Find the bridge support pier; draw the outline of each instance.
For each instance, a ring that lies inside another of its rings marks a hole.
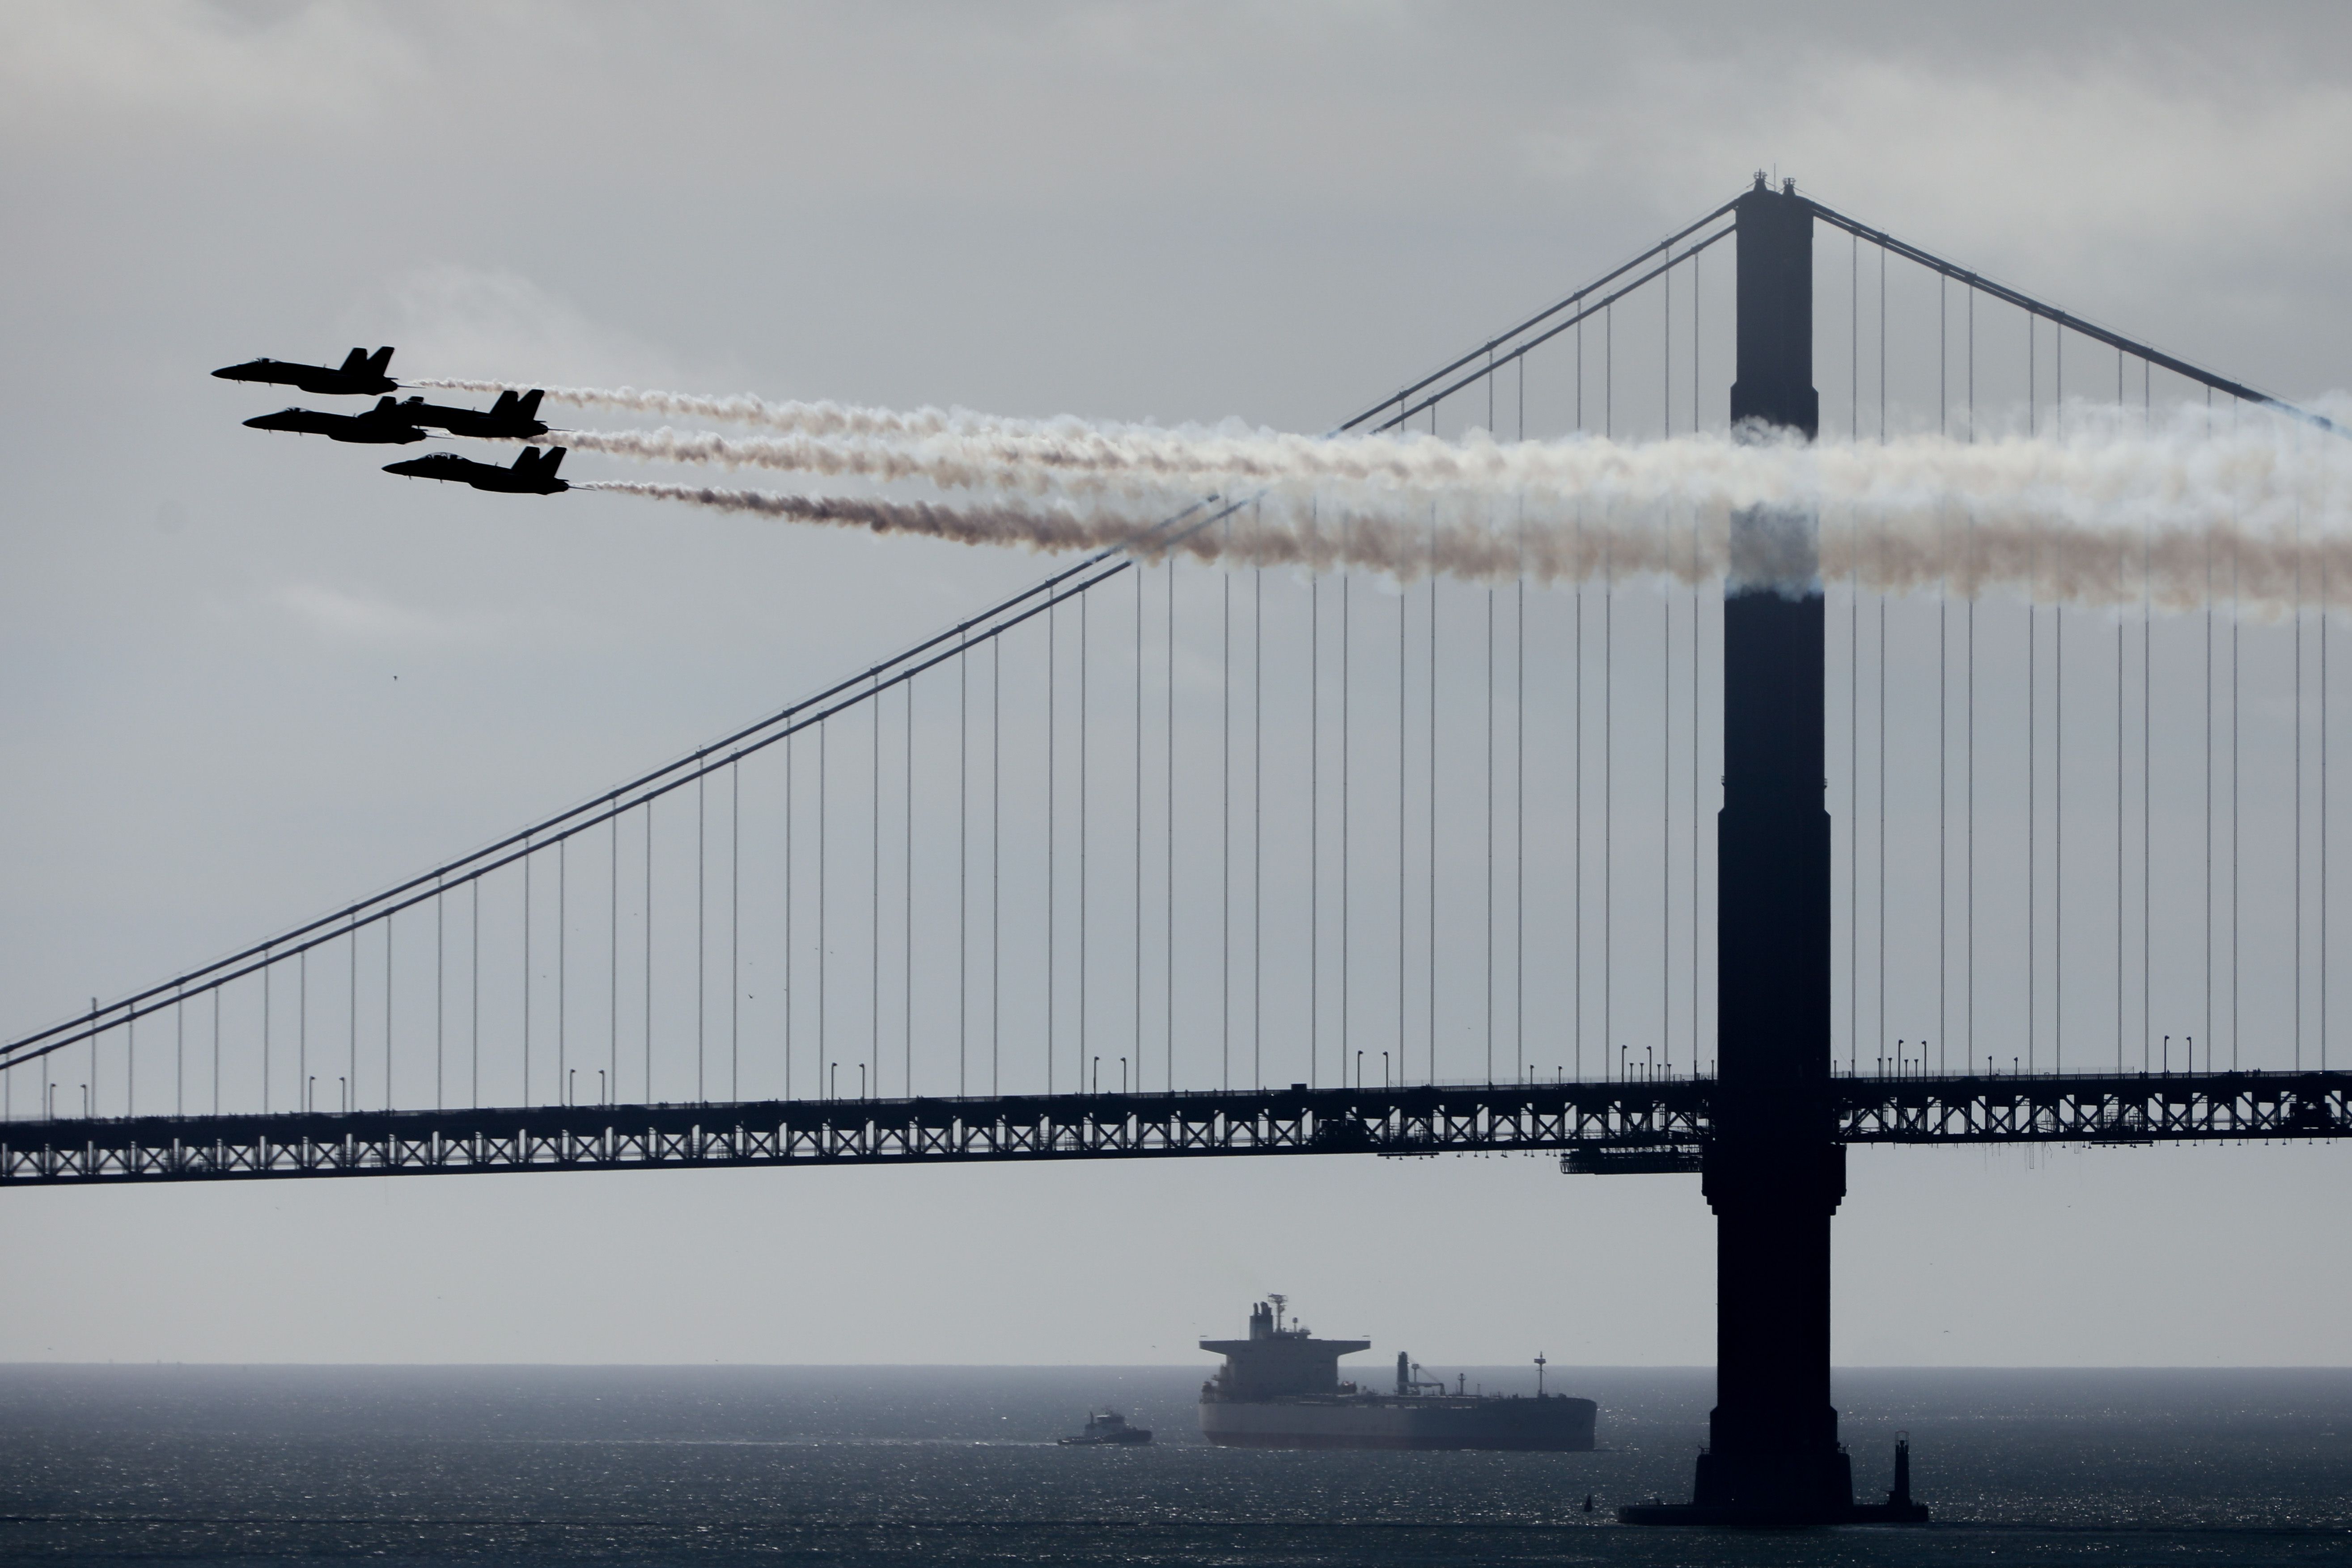
[[[1760,509],[1735,516],[1724,608],[1725,801],[1718,820],[1718,1080],[1703,1187],[1717,1219],[1718,1395],[1690,1503],[1637,1505],[1620,1510],[1627,1523],[1791,1525],[1925,1520],[1926,1510],[1907,1502],[1857,1506],[1830,1394],[1831,1220],[1844,1193],[1844,1154],[1830,1108],[1832,842],[1823,795],[1825,604],[1817,575],[1817,519],[1810,514]],[[1752,422],[1816,437],[1819,397],[1811,384],[1811,207],[1791,190],[1771,191],[1760,179],[1738,205],[1737,368],[1730,411],[1735,426]]]

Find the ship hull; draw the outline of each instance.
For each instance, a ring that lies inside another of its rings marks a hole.
[[[1279,1449],[1352,1449],[1531,1451],[1587,1451],[1592,1449],[1596,1407],[1591,1401],[1576,1398],[1310,1396],[1258,1401],[1203,1400],[1199,1406],[1203,1438],[1215,1446]]]

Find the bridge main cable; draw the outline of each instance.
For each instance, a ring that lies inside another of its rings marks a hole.
[[[1807,198],[1802,198],[1815,217],[1919,266],[2070,331],[2225,395],[2270,408],[2319,429],[2341,436],[2352,436],[2352,431],[2326,417],[2288,401],[2217,374],[2084,319],[1945,259]]]

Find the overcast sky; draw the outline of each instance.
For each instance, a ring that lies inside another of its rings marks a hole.
[[[12,1036],[421,868],[677,753],[938,626],[1037,574],[1035,560],[677,514],[616,497],[536,504],[379,481],[347,449],[238,430],[272,395],[203,374],[257,353],[305,360],[392,342],[402,370],[1169,421],[1225,417],[1317,431],[1774,171],[1862,219],[2268,390],[2309,398],[2347,384],[2352,34],[2339,7],[2168,5],[1445,6],[102,4],[0,9],[0,745],[12,807],[0,826],[0,1025]],[[1695,1178],[1567,1179],[1538,1159],[1393,1163],[1350,1159],[308,1183],[6,1194],[0,1235],[13,1289],[0,1360],[1182,1362],[1267,1290],[1287,1290],[1314,1324],[1436,1361],[1696,1363],[1712,1359],[1712,1226]],[[1856,1152],[1839,1232],[1837,1359],[1846,1363],[2345,1363],[2352,1251],[2336,1219],[2352,1150],[2201,1148],[2082,1152]]]

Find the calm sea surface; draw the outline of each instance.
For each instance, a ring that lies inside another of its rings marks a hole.
[[[1852,1372],[1838,1379],[1844,1429],[1865,1496],[1886,1487],[1895,1431],[1912,1434],[1916,1492],[1937,1511],[1936,1525],[1763,1534],[1627,1529],[1607,1522],[1609,1507],[1652,1495],[1685,1496],[1712,1384],[1707,1372],[1552,1369],[1549,1387],[1598,1399],[1602,1452],[1566,1456],[1217,1451],[1199,1442],[1192,1406],[1200,1373],[1184,1369],[757,1368],[249,1368],[0,1366],[0,1556],[11,1561],[224,1563],[324,1562],[1364,1564],[1547,1562],[1633,1563],[2352,1563],[2352,1372]],[[1160,1435],[1146,1450],[1057,1449],[1050,1443],[1106,1402]],[[1473,1384],[1523,1388],[1525,1369],[1469,1369]]]

